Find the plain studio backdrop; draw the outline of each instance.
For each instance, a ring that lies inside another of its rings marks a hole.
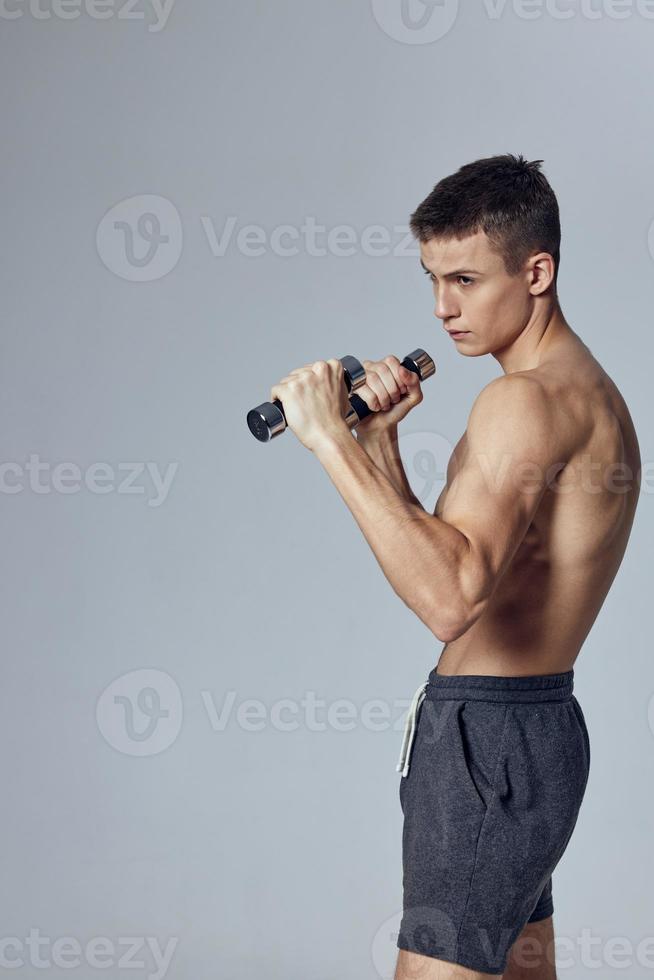
[[[626,559],[575,666],[575,686],[591,735],[591,776],[575,833],[553,879],[560,977],[649,977],[654,966],[652,832],[654,677],[651,649],[653,232],[651,69],[654,4],[621,1],[471,2],[264,0],[5,0],[0,11],[3,86],[1,460],[3,681],[2,686],[2,970],[21,978],[77,976],[247,980],[377,980],[392,977],[401,904],[401,817],[397,761],[408,700],[438,659],[442,645],[395,596],[347,508],[317,460],[290,432],[265,446],[251,438],[244,417],[292,367],[346,354],[375,359],[424,347],[438,364],[420,405],[401,426],[401,450],[415,493],[430,507],[444,483],[444,466],[479,389],[502,371],[492,357],[461,357],[433,315],[433,295],[407,231],[408,216],[441,177],[482,156],[511,152],[540,160],[559,198],[563,232],[559,289],[564,314],[622,390],[637,426],[643,461],[643,488]]]

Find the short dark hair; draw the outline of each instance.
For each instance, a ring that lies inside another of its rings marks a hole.
[[[529,256],[541,250],[552,255],[555,265],[554,286],[558,275],[561,235],[558,202],[548,181],[540,169],[541,160],[527,162],[522,155],[504,154],[481,159],[463,166],[456,172],[440,180],[429,195],[410,217],[410,229],[421,243],[433,238],[462,238],[480,231],[485,232],[492,246],[502,257],[507,273],[512,276],[520,272]]]

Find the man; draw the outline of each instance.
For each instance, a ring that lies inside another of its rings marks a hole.
[[[556,290],[560,251],[558,201],[537,162],[508,154],[479,160],[440,181],[411,217],[411,228],[420,243],[421,264],[434,287],[435,313],[463,356],[493,355],[504,372],[480,391],[448,465],[446,484],[431,515],[411,492],[398,450],[398,424],[422,399],[419,380],[393,356],[366,362],[367,384],[357,392],[375,412],[357,427],[356,440],[343,421],[348,402],[339,360],[319,361],[291,372],[270,394],[281,399],[290,428],[319,459],[354,516],[395,592],[446,646],[411,704],[399,766],[403,829],[404,907],[395,980],[501,977],[554,980],[552,874],[574,830],[589,774],[590,746],[582,709],[573,694],[573,665],[621,564],[632,525],[640,487],[640,449],[629,411],[617,387],[563,317]]]

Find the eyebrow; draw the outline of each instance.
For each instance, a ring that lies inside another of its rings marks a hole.
[[[447,278],[460,275],[467,275],[470,273],[481,275],[483,275],[483,273],[477,270],[467,269],[461,269],[459,270],[455,270],[444,275],[443,278]],[[432,273],[425,265],[421,258],[420,260],[420,264],[426,273]]]

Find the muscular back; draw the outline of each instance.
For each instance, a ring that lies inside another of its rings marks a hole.
[[[560,427],[561,443],[570,447],[566,460],[549,482],[532,521],[482,614],[465,633],[445,645],[438,663],[438,673],[486,673],[507,674],[552,673],[570,669],[597,616],[622,561],[633,522],[640,486],[640,454],[633,422],[619,390],[577,335],[573,341],[549,356],[539,367],[518,373],[538,380],[553,408],[553,424]],[[455,448],[448,464],[446,484],[436,504],[435,515],[446,521],[448,517],[448,493],[468,453],[466,431]]]

